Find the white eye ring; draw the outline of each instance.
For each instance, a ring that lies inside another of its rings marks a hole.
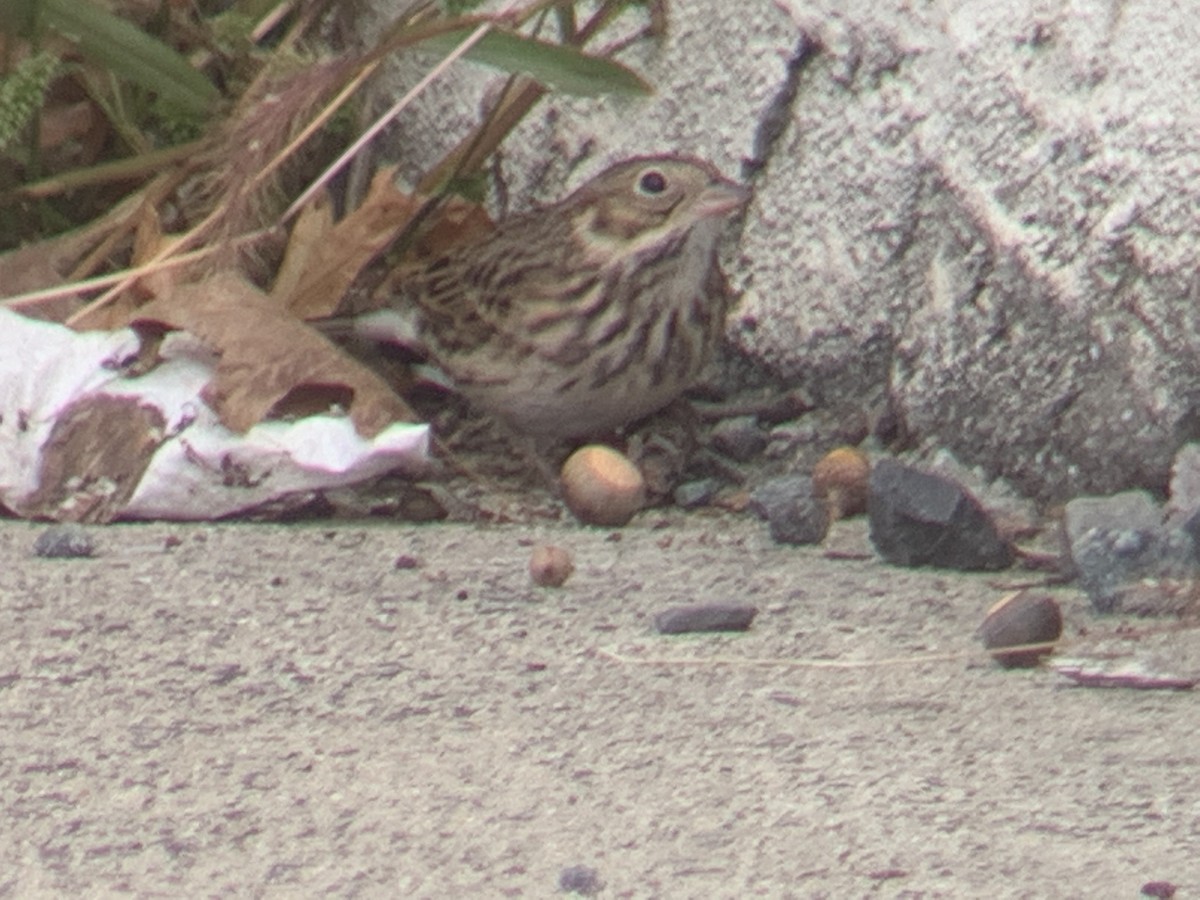
[[[637,189],[639,193],[648,196],[655,196],[663,193],[667,187],[667,182],[666,178],[660,170],[651,168],[644,171],[640,176],[637,183]]]

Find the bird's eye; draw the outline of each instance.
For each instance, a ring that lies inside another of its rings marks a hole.
[[[659,170],[651,169],[643,173],[638,182],[638,191],[643,194],[648,195],[657,195],[662,193],[666,188],[667,184],[665,176]]]

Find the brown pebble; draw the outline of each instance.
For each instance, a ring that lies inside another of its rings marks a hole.
[[[744,631],[748,629],[757,613],[757,608],[749,605],[728,603],[714,603],[674,607],[663,611],[655,615],[654,620],[655,627],[660,634],[675,634],[691,632]]]
[[[563,465],[561,475],[564,498],[569,509],[581,521],[587,524],[606,526],[623,526],[642,508],[645,501],[645,482],[639,470],[627,457],[611,448],[600,445],[588,445],[574,452]]]
[[[1001,665],[1007,667],[1027,667],[1037,665],[1043,657],[1053,652],[1052,646],[1012,652],[997,652],[1004,648],[1034,644],[1053,643],[1062,636],[1063,620],[1059,605],[1051,596],[1030,591],[1022,591],[1003,598],[988,611],[979,631],[985,647],[992,651],[993,658]]]
[[[838,520],[863,513],[867,510],[871,466],[867,455],[855,447],[844,446],[834,449],[824,456],[814,467],[811,475],[815,491],[824,495],[827,499],[833,520]]]
[[[550,545],[539,545],[532,551],[529,562],[530,577],[535,584],[545,587],[558,587],[563,585],[573,572],[574,566],[570,552],[562,548]]]

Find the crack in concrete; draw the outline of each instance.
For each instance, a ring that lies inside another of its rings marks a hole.
[[[817,40],[801,30],[799,41],[787,62],[785,78],[775,95],[765,109],[752,140],[752,155],[742,161],[741,175],[744,180],[752,180],[770,159],[775,145],[787,130],[792,121],[793,106],[798,93],[801,79],[805,71],[824,49]]]

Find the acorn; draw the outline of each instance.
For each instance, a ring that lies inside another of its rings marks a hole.
[[[1001,653],[1004,648],[1038,644],[1052,645],[1062,636],[1063,620],[1059,604],[1050,596],[1029,591],[1021,591],[1005,597],[988,610],[979,632],[985,646],[1000,665],[1007,668],[1037,666],[1042,658],[1054,652],[1053,646],[1044,646]]]
[[[574,566],[571,553],[563,548],[551,545],[539,545],[532,551],[529,563],[530,577],[535,584],[545,587],[561,587],[573,572]]]
[[[871,467],[869,459],[863,451],[848,445],[832,450],[816,463],[811,475],[815,491],[822,494],[827,498],[832,518],[838,520],[865,512],[867,508],[867,501]]]
[[[563,464],[561,475],[564,499],[571,512],[581,521],[587,524],[606,526],[621,526],[626,524],[645,504],[645,481],[640,471],[626,456],[611,448],[600,445],[588,445],[577,450]]]

